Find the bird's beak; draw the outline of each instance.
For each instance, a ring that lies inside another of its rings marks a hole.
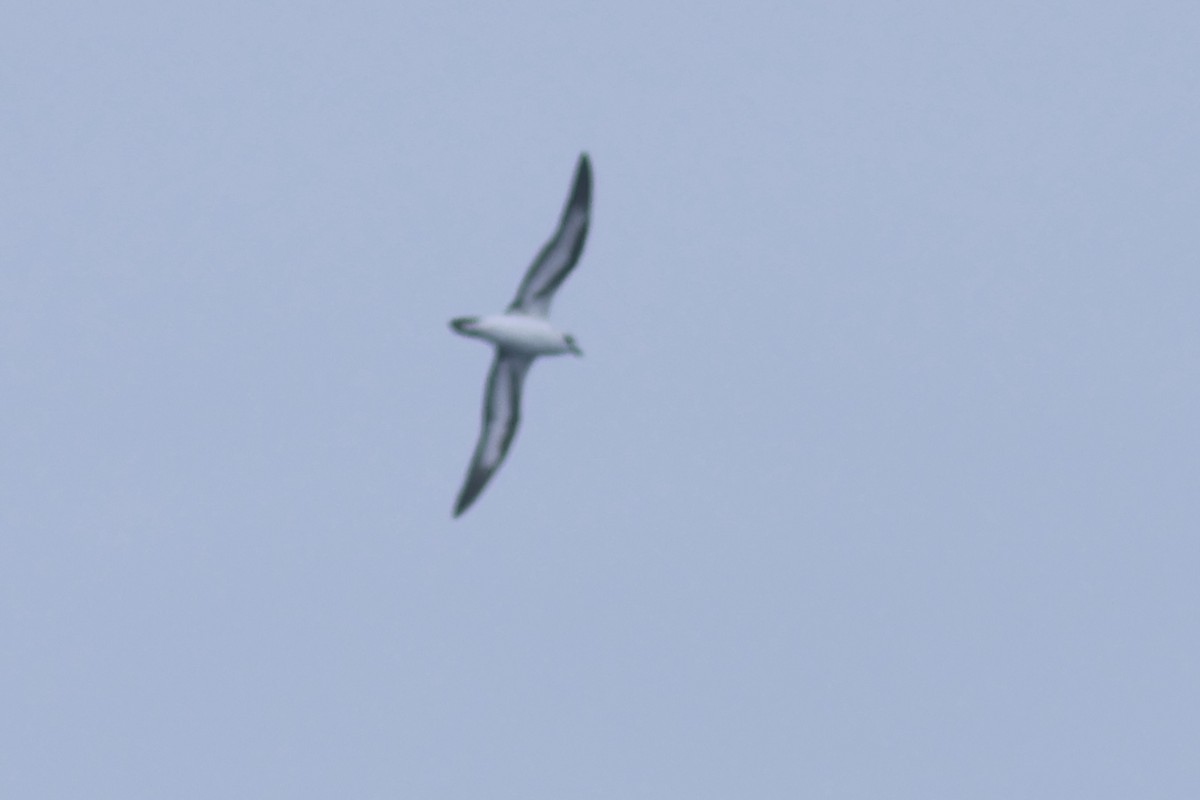
[[[478,319],[474,317],[461,317],[450,320],[450,325],[454,330],[461,334],[470,336],[472,333],[470,328]]]
[[[583,357],[583,353],[577,346],[574,341],[568,342],[568,350],[573,354],[579,357]]]

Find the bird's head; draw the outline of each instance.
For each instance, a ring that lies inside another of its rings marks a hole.
[[[451,320],[450,325],[454,330],[461,334],[469,336],[475,334],[474,327],[478,321],[478,317],[459,317]]]

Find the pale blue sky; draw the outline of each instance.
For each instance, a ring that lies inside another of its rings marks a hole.
[[[1200,796],[1200,321],[1200,9],[1194,2],[626,3],[117,3],[10,6],[0,40],[0,795],[11,798],[1192,798]],[[525,421],[505,468],[462,520],[449,514],[476,437],[488,349],[449,331],[448,318],[502,309],[557,219],[579,151],[591,153],[596,177],[592,236],[553,313],[588,355],[539,361],[526,384]]]

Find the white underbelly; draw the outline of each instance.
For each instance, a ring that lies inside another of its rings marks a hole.
[[[531,355],[543,355],[560,354],[569,352],[563,334],[544,319],[518,314],[506,314],[481,318],[474,328],[480,336],[506,348]]]

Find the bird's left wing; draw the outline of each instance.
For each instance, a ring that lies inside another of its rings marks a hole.
[[[585,152],[579,159],[572,188],[561,217],[558,229],[550,241],[546,243],[528,270],[509,309],[539,316],[546,316],[554,293],[575,266],[582,252],[588,231],[590,212],[592,178],[589,158]]]

